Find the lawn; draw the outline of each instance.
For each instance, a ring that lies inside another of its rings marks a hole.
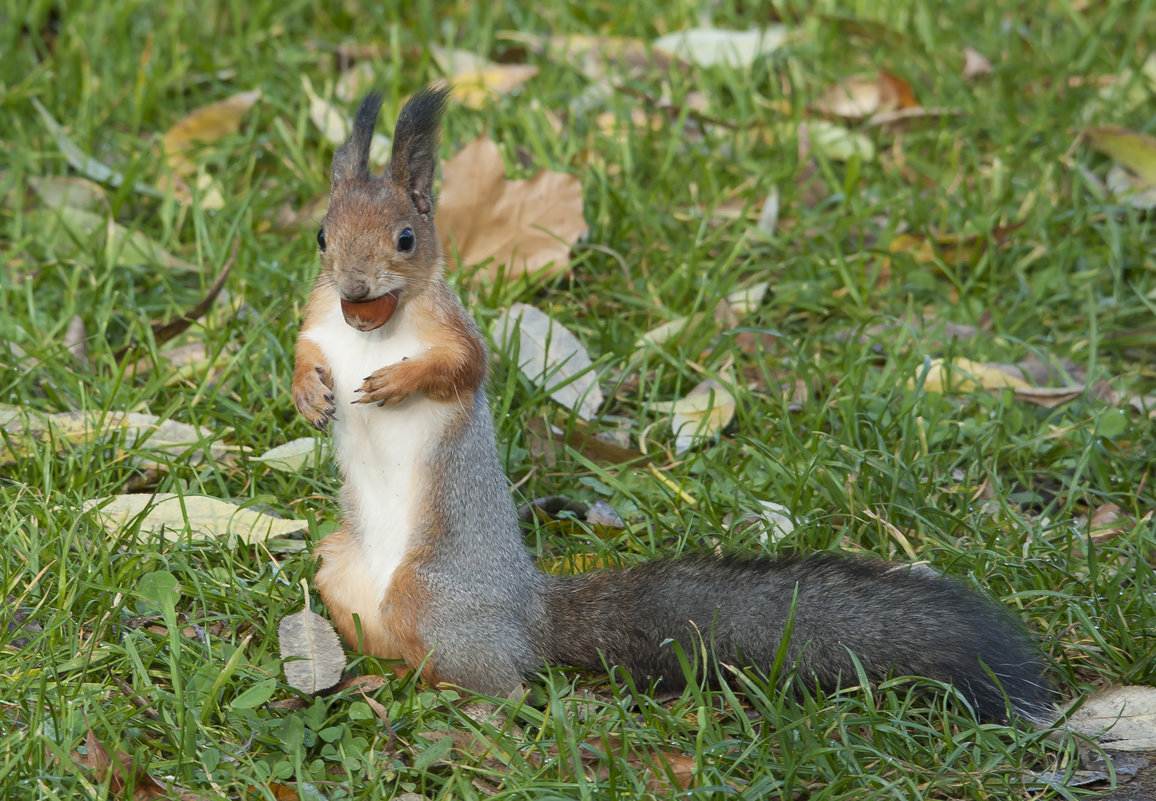
[[[0,14],[0,424],[0,796],[11,798],[512,798],[723,796],[824,799],[1073,798],[1090,791],[1067,785],[1080,763],[1075,737],[977,721],[956,697],[910,678],[828,694],[784,695],[749,677],[735,689],[692,686],[675,698],[577,671],[551,670],[524,699],[483,699],[409,680],[360,678],[313,697],[289,687],[282,670],[277,622],[307,603],[302,586],[316,568],[307,546],[337,528],[337,472],[290,396],[294,340],[318,265],[316,238],[335,146],[364,89],[384,91],[383,135],[406,96],[434,80],[456,76],[441,149],[447,160],[482,134],[492,139],[511,182],[548,170],[582,202],[558,213],[586,233],[546,269],[466,263],[449,276],[495,350],[491,392],[502,457],[517,503],[559,495],[601,514],[540,514],[525,536],[546,570],[630,563],[686,552],[793,553],[838,550],[925,563],[997,598],[1039,636],[1059,702],[1156,679],[1153,585],[1156,418],[1156,234],[1150,200],[1121,190],[1121,181],[1156,183],[1156,160],[1119,129],[1156,134],[1155,8],[1151,2],[665,3],[283,3],[179,4],[10,2]],[[593,363],[572,381],[605,394],[593,412],[557,399],[500,334],[514,304],[526,304],[567,329]],[[103,499],[144,504],[166,493],[170,524],[154,528],[139,505],[115,518]],[[693,53],[672,33],[706,27],[763,36],[696,39]],[[347,677],[391,675],[390,664],[351,653]],[[474,229],[515,224],[468,213],[454,248]],[[249,512],[268,536],[240,536],[235,509]],[[291,462],[265,456],[284,445],[299,449]]]

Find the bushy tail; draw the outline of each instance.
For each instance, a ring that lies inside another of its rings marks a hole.
[[[664,688],[678,690],[686,682],[671,640],[678,642],[690,658],[705,645],[718,662],[768,671],[775,661],[785,631],[791,627],[783,674],[793,666],[806,684],[812,675],[825,690],[857,681],[852,652],[873,682],[895,675],[916,675],[952,683],[985,719],[1006,719],[1005,694],[1016,714],[1035,721],[1047,718],[1049,693],[1039,652],[1021,623],[996,603],[929,569],[861,559],[823,555],[795,560],[684,558],[552,579],[546,601],[551,634],[543,653],[551,662],[595,669],[608,665],[624,666],[637,681],[660,677]]]

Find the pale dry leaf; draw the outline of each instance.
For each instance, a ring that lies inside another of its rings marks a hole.
[[[505,31],[498,34],[500,38],[521,43],[534,52],[558,63],[576,68],[592,81],[601,83],[612,67],[617,75],[640,76],[652,70],[661,73],[668,72],[671,63],[669,58],[654,52],[642,39],[614,36],[593,36],[582,34],[552,34],[542,35],[519,31]]]
[[[772,187],[762,206],[756,226],[758,230],[770,238],[774,237],[778,224],[780,205],[780,197],[777,187]]]
[[[315,467],[328,457],[328,444],[326,440],[315,437],[301,437],[275,447],[258,456],[251,456],[250,460],[262,463],[275,470],[297,474],[307,467]]]
[[[771,26],[766,28],[741,31],[706,28],[697,28],[672,33],[661,37],[651,44],[655,51],[701,67],[719,65],[740,69],[746,68],[772,54],[788,40],[788,29],[783,26]]]
[[[760,282],[749,287],[733,291],[726,296],[726,301],[732,312],[741,318],[754,313],[760,306],[769,288],[769,282]]]
[[[286,616],[278,623],[278,633],[280,652],[287,683],[294,688],[311,695],[334,686],[339,682],[346,665],[346,656],[338,636],[331,623],[308,608],[309,602],[306,594],[305,607],[300,611]]]
[[[571,246],[588,230],[583,211],[581,182],[576,176],[544,170],[527,180],[508,180],[498,146],[488,138],[480,137],[469,144],[443,166],[443,184],[438,211],[439,231],[443,249],[455,269],[489,262],[481,273],[492,281],[501,276],[511,280],[526,276],[546,279],[567,270]]]
[[[907,82],[885,71],[880,71],[874,76],[852,76],[828,88],[812,106],[816,112],[850,120],[861,120],[878,113],[918,107],[912,88]]]
[[[35,209],[25,213],[25,224],[37,232],[42,241],[54,243],[57,257],[71,257],[91,238],[103,234],[103,248],[111,254],[112,262],[118,266],[130,266],[143,265],[163,268],[167,270],[199,271],[198,267],[171,254],[141,231],[127,229],[108,216],[69,206]]]
[[[336,82],[334,93],[338,100],[347,104],[353,104],[377,85],[377,79],[372,60],[362,60],[340,74]]]
[[[0,409],[0,428],[3,432],[0,454],[6,459],[24,458],[38,453],[45,443],[55,443],[60,451],[66,445],[77,445],[99,440],[115,434],[123,435],[126,447],[159,450],[181,456],[193,449],[208,447],[212,458],[221,458],[229,451],[222,443],[212,440],[208,430],[147,414],[136,413],[66,412],[50,414],[35,413],[22,410]]]
[[[758,539],[762,544],[777,544],[792,534],[796,526],[790,509],[776,502],[760,500],[758,502],[761,508],[759,512],[747,512],[736,516],[728,515],[723,522],[729,531],[741,533],[756,525],[761,529]]]
[[[649,409],[655,412],[668,412],[672,414],[671,428],[675,435],[675,453],[681,453],[722,431],[733,420],[736,409],[735,398],[718,380],[710,379],[698,384],[683,398],[673,402],[650,404]]]
[[[196,165],[185,155],[196,145],[210,143],[238,130],[242,118],[262,96],[260,88],[232,95],[220,101],[195,109],[176,123],[165,133],[162,141],[169,167],[175,175],[188,176],[196,172]]]
[[[654,347],[658,347],[677,340],[683,335],[696,329],[709,315],[705,312],[697,312],[688,316],[678,317],[659,325],[642,335],[635,344],[636,353]]]
[[[138,519],[141,533],[161,534],[166,540],[175,541],[187,537],[195,542],[218,537],[250,544],[281,538],[308,529],[308,521],[286,518],[280,518],[207,496],[160,493],[154,494],[129,494],[97,498],[85,502],[81,509],[93,512],[104,528],[113,534]]]
[[[963,58],[962,77],[966,80],[973,80],[987,75],[991,73],[993,68],[992,62],[976,49],[969,45],[964,47],[963,52]]]
[[[519,370],[531,381],[546,390],[555,401],[572,410],[582,419],[588,420],[596,416],[603,401],[603,395],[586,349],[574,334],[540,310],[527,304],[516,304],[502,312],[494,326],[495,343],[504,351],[517,354]]]
[[[108,211],[110,207],[106,192],[99,184],[85,178],[68,176],[28,176],[28,183],[40,198],[44,205],[52,208],[64,206],[85,210],[100,207]]]
[[[854,132],[840,125],[824,120],[812,120],[802,124],[812,152],[820,154],[833,161],[844,162],[857,158],[864,162],[874,161],[876,157],[876,149],[873,141],[861,132]]]
[[[362,689],[361,694],[362,698],[376,715],[380,723],[389,730],[392,730],[392,725],[389,717],[387,708],[375,699],[371,697]]]
[[[1126,202],[1134,208],[1145,210],[1156,208],[1156,185],[1149,184],[1119,165],[1113,165],[1109,170],[1105,178],[1105,182],[1109,190],[1118,198]]]
[[[1122,686],[1107,688],[1093,693],[1069,719],[1067,725],[1072,730],[1095,739],[1105,748],[1117,751],[1156,751],[1156,688],[1148,686]]]
[[[333,104],[319,95],[314,89],[307,76],[301,75],[302,89],[310,103],[310,119],[326,141],[337,146],[343,145],[348,138],[351,130],[351,124],[347,115]],[[382,134],[375,132],[372,137],[370,151],[370,164],[384,164],[389,158],[391,140]]]
[[[105,183],[115,187],[121,186],[124,182],[123,175],[82,151],[71,139],[59,123],[34,96],[31,101],[54,139],[58,147],[72,167],[86,177],[100,183]],[[137,183],[133,187],[134,191],[155,197],[163,196],[155,188]]]
[[[86,327],[83,318],[75,315],[70,322],[63,339],[63,344],[75,360],[83,362],[87,359],[86,342]]]
[[[930,360],[923,386],[926,391],[939,393],[954,392],[968,392],[980,389],[1011,389],[1017,399],[1048,408],[1053,408],[1083,395],[1086,390],[1082,385],[1074,385],[1058,387],[1034,387],[1023,377],[1024,371],[1017,365],[973,361],[965,358],[958,358],[951,362],[939,358]],[[908,382],[909,387],[915,388],[918,377],[914,377]]]
[[[1085,387],[1081,386],[1046,387],[1027,387],[1013,387],[1016,398],[1047,408],[1053,408],[1080,397],[1085,393]]]

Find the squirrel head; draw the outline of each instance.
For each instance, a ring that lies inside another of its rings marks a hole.
[[[334,155],[331,174],[332,182],[330,204],[317,237],[324,272],[331,274],[342,303],[363,304],[391,295],[397,304],[419,294],[437,278],[442,266],[434,219],[433,183],[441,122],[449,89],[424,89],[413,96],[400,112],[395,130],[390,162],[383,175],[372,175],[369,164],[370,147],[382,100],[382,94],[373,91],[360,103],[349,140]]]

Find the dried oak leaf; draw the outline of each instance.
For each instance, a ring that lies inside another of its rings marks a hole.
[[[547,278],[565,271],[568,265],[570,248],[588,228],[583,213],[581,181],[575,176],[542,169],[530,179],[509,181],[505,176],[505,167],[497,145],[488,138],[480,137],[467,145],[443,166],[443,185],[438,212],[441,242],[452,269],[488,263],[479,273],[492,281],[502,274],[510,280],[525,276]]]

